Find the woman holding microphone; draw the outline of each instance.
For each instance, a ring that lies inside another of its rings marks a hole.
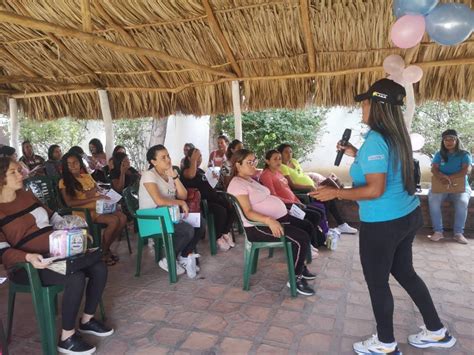
[[[361,102],[363,121],[370,129],[365,137],[365,141],[359,150],[350,144],[343,146],[338,145],[338,149],[344,149],[345,154],[355,158],[350,170],[350,174],[353,180],[353,187],[348,189],[338,189],[324,186],[309,194],[319,200],[326,201],[337,198],[358,201],[361,224],[359,242],[361,263],[369,291],[373,310],[377,325],[377,334],[362,342],[358,342],[353,345],[354,351],[359,354],[400,354],[394,335],[393,326],[394,301],[389,286],[389,274],[393,276],[408,293],[420,311],[425,323],[420,333],[408,336],[408,342],[413,346],[420,348],[436,347],[451,348],[457,340],[451,336],[440,320],[426,285],[413,269],[412,254],[412,244],[417,231],[423,224],[418,198],[414,195],[415,188],[411,142],[403,117],[401,107],[406,94],[403,87],[389,79],[383,79],[374,83],[367,92],[355,97],[356,101]]]

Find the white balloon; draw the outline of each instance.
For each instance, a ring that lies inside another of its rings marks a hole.
[[[423,148],[425,142],[425,138],[420,134],[416,133],[411,133],[410,136],[412,146],[412,150],[414,151],[418,151]]]

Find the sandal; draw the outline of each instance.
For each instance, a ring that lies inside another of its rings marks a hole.
[[[110,259],[111,259],[116,262],[118,262],[120,259],[118,255],[115,255],[111,253],[109,255]]]

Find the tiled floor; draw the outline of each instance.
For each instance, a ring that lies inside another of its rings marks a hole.
[[[109,322],[117,330],[113,336],[104,339],[88,338],[98,347],[98,354],[247,354],[352,354],[352,343],[374,333],[374,322],[367,291],[359,263],[357,236],[344,235],[337,251],[322,250],[320,257],[309,267],[319,275],[314,283],[316,296],[291,298],[286,285],[286,268],[282,253],[278,251],[273,259],[268,259],[266,253],[261,254],[257,274],[252,277],[250,292],[242,291],[243,258],[241,241],[235,249],[213,257],[209,256],[207,240],[201,244],[202,257],[200,278],[195,281],[181,275],[177,284],[170,286],[166,274],[153,263],[153,250],[147,247],[140,279],[134,277],[135,255],[129,256],[123,240],[117,246],[122,261],[110,269],[108,285],[104,296]],[[406,344],[407,335],[416,331],[421,322],[420,315],[404,291],[393,281],[392,290],[395,300],[394,320],[396,337],[404,354],[474,354],[474,240],[467,247],[450,241],[435,243],[428,241],[425,233],[416,238],[414,250],[415,266],[430,289],[442,319],[458,339],[458,344],[451,350],[424,351],[413,348]],[[27,296],[20,296],[17,301],[14,334],[11,345],[11,354],[40,354],[40,346],[31,303]],[[5,322],[6,302],[6,286],[0,288],[1,316]]]

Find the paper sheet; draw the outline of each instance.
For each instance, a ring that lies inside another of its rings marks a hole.
[[[107,195],[110,199],[109,202],[116,203],[117,203],[122,199],[122,195],[121,195],[114,190],[112,189],[111,189],[107,192],[106,197]]]
[[[205,175],[208,182],[212,188],[215,188],[218,182],[220,174],[220,168],[218,167],[209,167],[206,172]]]
[[[181,215],[181,220],[190,224],[194,227],[196,228],[200,228],[200,224],[201,220],[200,217],[200,213],[189,213],[187,218],[186,216],[186,219],[183,213]]]
[[[305,216],[305,212],[295,204],[293,204],[289,212],[290,215],[301,220],[303,220]]]
[[[2,284],[7,281],[7,278],[5,277],[0,277],[0,284]]]

